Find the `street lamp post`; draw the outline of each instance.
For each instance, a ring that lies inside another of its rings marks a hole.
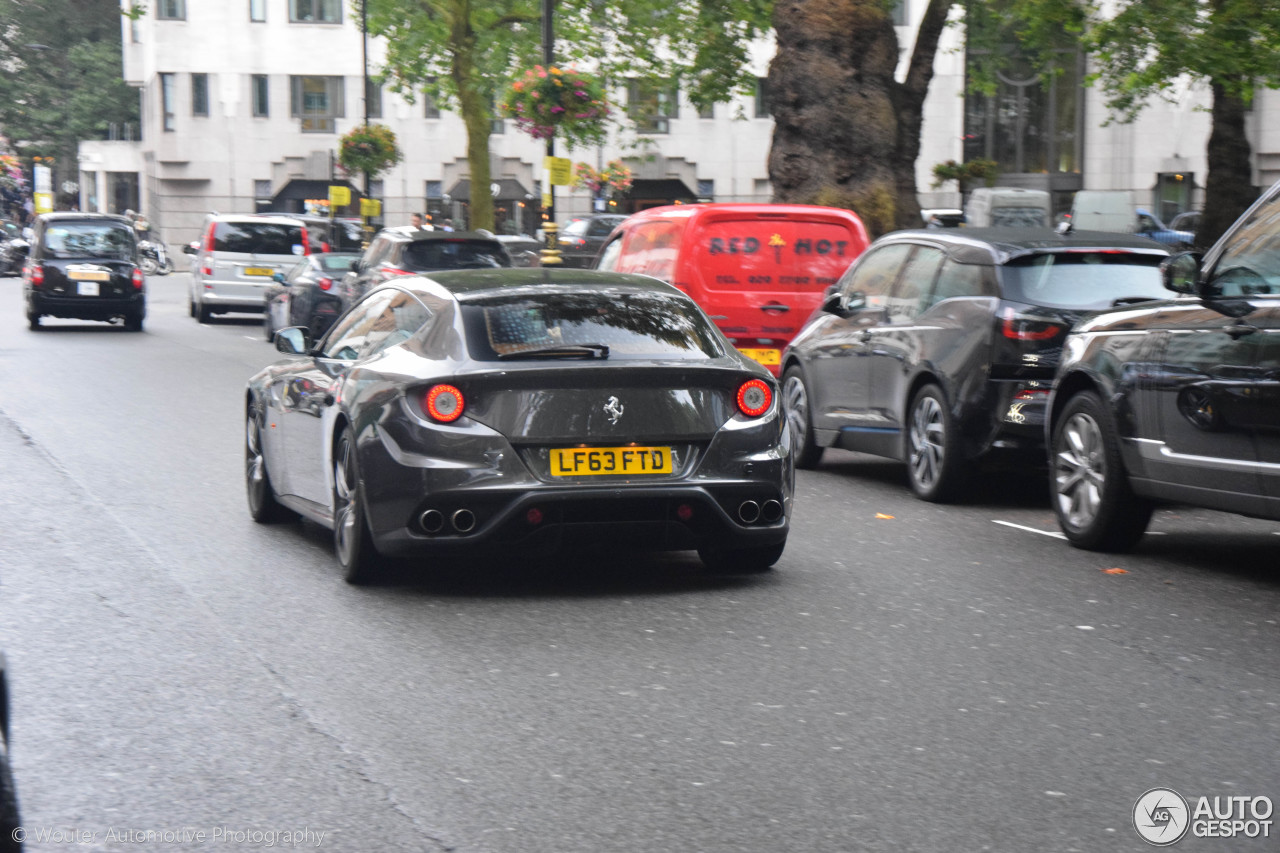
[[[548,202],[544,207],[544,232],[546,244],[542,254],[542,266],[555,266],[562,263],[558,246],[558,227],[555,221],[555,188],[551,181],[551,160],[555,155],[554,132],[546,140],[546,164],[543,171],[546,183],[545,198]],[[544,65],[549,70],[554,64],[554,0],[542,0],[542,42]]]

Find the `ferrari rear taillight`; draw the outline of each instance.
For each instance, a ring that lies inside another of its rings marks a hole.
[[[140,268],[134,268],[131,275],[131,280],[135,290],[141,290],[144,285],[144,274]]]
[[[328,291],[332,289],[333,285],[333,279],[326,277],[318,279],[317,286],[323,291]]]
[[[759,417],[769,410],[772,400],[772,393],[768,385],[760,379],[752,379],[742,384],[738,390],[736,397],[737,405],[740,411],[749,417]]]
[[[1013,308],[1006,308],[1003,314],[1001,327],[1003,335],[1008,339],[1023,341],[1042,341],[1049,340],[1065,330],[1064,326],[1059,323],[1046,321],[1016,313]]]
[[[455,421],[464,413],[464,399],[460,390],[454,386],[447,384],[439,384],[431,387],[423,396],[423,406],[427,414],[433,419],[441,423],[449,423]]]

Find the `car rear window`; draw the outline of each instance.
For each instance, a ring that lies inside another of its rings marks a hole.
[[[314,256],[322,268],[327,271],[335,271],[344,272],[350,270],[353,262],[360,257],[358,254],[350,253],[322,253]]]
[[[836,282],[865,247],[845,226],[833,223],[789,219],[785,220],[752,220],[712,222],[700,231],[695,247],[696,265],[701,271],[705,286],[710,289],[739,291],[756,289],[809,291],[822,289]]]
[[[135,247],[134,239],[128,227],[118,223],[60,222],[47,225],[44,235],[44,256],[53,259],[100,258],[127,260],[131,258]]]
[[[541,285],[537,290],[466,302],[462,309],[471,356],[479,361],[490,361],[547,348],[606,346],[609,359],[638,359],[708,360],[725,354],[716,331],[692,302],[657,293],[610,289],[598,291],[569,291]]]
[[[511,261],[505,250],[496,241],[447,239],[414,242],[407,245],[404,251],[402,262],[405,268],[414,271],[431,271],[474,268],[511,267]]]
[[[219,222],[214,229],[214,251],[266,255],[288,255],[301,254],[303,250],[303,229],[301,225],[255,222]]]
[[[1168,298],[1170,294],[1163,286],[1159,265],[1166,256],[1142,254],[1112,250],[1095,252],[1043,253],[1016,259],[1002,267],[1000,273],[1004,299],[1046,307],[1085,310],[1101,310],[1131,301]]]

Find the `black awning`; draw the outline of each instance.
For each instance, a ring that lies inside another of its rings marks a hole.
[[[496,186],[497,190],[493,194],[494,201],[525,201],[532,198],[532,193],[517,180],[512,178],[500,178],[490,183],[491,191]],[[470,179],[460,179],[449,192],[450,200],[464,202],[470,202]]]
[[[630,190],[626,194],[626,198],[637,200],[696,201],[697,197],[679,178],[665,178],[663,179],[634,179]]]
[[[273,207],[280,202],[284,201],[314,199],[329,199],[329,186],[344,186],[350,190],[353,200],[362,196],[361,192],[348,181],[344,180],[333,180],[291,179],[273,198]]]

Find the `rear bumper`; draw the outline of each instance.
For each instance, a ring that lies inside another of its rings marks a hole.
[[[51,297],[34,290],[28,294],[27,305],[29,314],[71,319],[104,320],[119,316],[144,315],[146,306],[145,292],[139,292],[134,296],[126,298],[71,297]]]
[[[265,310],[267,285],[243,285],[225,286],[220,289],[216,282],[210,290],[202,284],[197,285],[197,301],[215,312],[223,311],[261,312]]]

